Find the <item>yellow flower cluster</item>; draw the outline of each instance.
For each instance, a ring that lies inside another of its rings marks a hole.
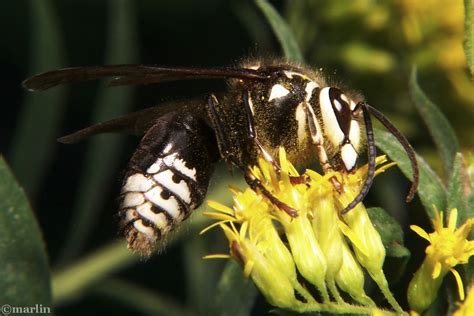
[[[461,1],[457,1],[447,2],[443,0],[427,0],[423,1],[403,0],[398,0],[398,6],[402,14],[402,19],[401,24],[405,39],[410,44],[420,46],[424,44],[430,51],[435,53],[435,62],[448,71],[463,69],[466,65],[466,61],[462,45],[464,33],[464,18],[463,5]]]
[[[208,203],[215,211],[204,214],[218,221],[205,230],[218,226],[223,230],[229,242],[230,254],[208,256],[208,258],[234,258],[242,265],[245,276],[250,277],[271,305],[300,312],[315,312],[380,314],[387,312],[378,309],[364,290],[364,276],[363,267],[377,284],[388,301],[398,314],[403,313],[401,308],[389,290],[382,268],[385,257],[385,249],[378,233],[373,226],[362,203],[340,218],[339,213],[357,194],[367,172],[367,167],[360,168],[356,173],[348,175],[334,172],[322,175],[308,169],[303,176],[307,178],[304,183],[292,184],[291,177],[301,176],[286,158],[285,150],[280,150],[280,172],[276,172],[271,163],[261,160],[259,166],[253,168],[252,172],[276,198],[298,211],[298,216],[292,217],[279,209],[264,197],[249,188],[244,191],[233,189],[234,203],[233,209],[213,201]],[[319,297],[315,298],[298,279],[298,274],[319,291]],[[393,164],[386,164],[386,157],[378,157],[377,165],[385,164],[376,171],[381,173]],[[349,304],[342,299],[340,289],[350,295],[359,305]],[[344,185],[342,193],[337,192],[330,180],[333,176]]]
[[[428,0],[423,1],[405,0],[396,0],[396,4],[401,14],[401,29],[406,42],[411,46],[413,53],[411,60],[421,68],[427,68],[431,69],[440,67],[447,75],[448,79],[458,95],[468,104],[474,103],[474,95],[472,92],[472,83],[466,71],[467,63],[463,47],[464,37],[464,9],[462,1]]]

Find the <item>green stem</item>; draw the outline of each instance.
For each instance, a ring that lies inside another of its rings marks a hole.
[[[296,280],[293,282],[293,286],[296,291],[309,303],[316,303],[315,299],[312,296],[300,283]]]
[[[376,282],[382,293],[392,307],[398,314],[402,314],[406,315],[406,314],[396,300],[391,292],[389,288],[388,283],[382,270],[379,270],[374,273],[370,273],[370,270],[369,272],[373,280]]]
[[[344,303],[344,301],[340,295],[339,291],[338,290],[334,279],[330,279],[326,281],[330,292],[338,304]]]
[[[128,250],[123,240],[111,243],[98,251],[62,270],[54,272],[52,280],[53,301],[55,305],[61,304],[81,294],[92,284],[100,280],[106,276],[127,266],[131,265],[139,260],[139,256],[135,255]]]
[[[114,272],[134,264],[140,260],[139,256],[133,253],[128,250],[124,241],[120,240],[110,244],[83,259],[77,261],[63,269],[53,273],[52,283],[53,297],[53,301],[56,305],[61,304],[69,300],[86,292],[91,285],[95,283]],[[184,225],[183,229],[177,231],[164,241],[168,248],[174,243],[185,235],[197,234],[196,229],[200,229],[210,220],[200,215],[195,216]]]
[[[371,315],[375,314],[382,315],[396,315],[395,313],[380,309],[372,307],[367,307],[349,304],[327,303],[319,304],[321,303],[301,303],[295,310],[301,313],[319,312],[323,312],[335,314],[360,314]]]
[[[107,279],[96,285],[92,291],[94,293],[107,296],[131,307],[144,314],[155,315],[185,316],[192,315],[192,313],[180,306],[180,305],[169,298],[162,296],[129,282],[117,279]]]

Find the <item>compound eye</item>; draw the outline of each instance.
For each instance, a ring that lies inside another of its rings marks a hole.
[[[350,105],[353,103],[342,91],[337,88],[331,87],[328,94],[331,105],[339,126],[342,131],[346,137],[349,135],[352,117],[352,110]]]

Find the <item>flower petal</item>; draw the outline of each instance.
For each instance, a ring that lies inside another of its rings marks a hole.
[[[244,267],[244,271],[243,271],[246,278],[248,278],[250,275],[255,264],[256,263],[252,260],[250,260],[246,262]]]
[[[208,226],[199,232],[200,235],[202,235],[206,233],[208,231],[217,226],[220,226],[221,224],[225,224],[230,221],[225,220],[227,221],[219,221],[212,224]]]
[[[213,254],[211,255],[207,255],[202,258],[204,259],[229,259],[232,257],[228,254]]]
[[[465,297],[464,288],[462,280],[459,274],[455,269],[451,269],[450,271],[452,272],[456,280],[457,285],[459,294],[460,300],[463,301]]]
[[[431,242],[431,240],[427,232],[420,227],[416,225],[410,225],[410,229],[411,229],[421,237]]]
[[[214,209],[227,214],[232,215],[233,215],[233,210],[225,205],[222,204],[216,201],[210,200],[207,201],[208,206]]]
[[[435,264],[434,268],[432,272],[432,278],[435,279],[439,277],[440,275],[442,266],[440,262],[438,260]]]
[[[392,163],[388,163],[377,168],[377,170],[375,172],[375,176],[376,176],[384,172],[390,168],[394,166],[399,165],[395,162],[390,162]]]

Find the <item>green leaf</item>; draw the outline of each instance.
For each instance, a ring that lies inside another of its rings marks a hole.
[[[445,209],[446,207],[447,193],[440,179],[423,158],[417,155],[417,159],[420,171],[420,181],[417,193],[428,215],[432,219],[434,219],[436,215],[432,206],[435,205],[439,209]],[[412,171],[410,162],[402,146],[398,142],[395,137],[388,132],[374,128],[376,145],[383,151],[393,160],[398,163],[399,168],[408,179],[412,180]]]
[[[41,303],[44,307],[52,307],[49,266],[47,256],[39,227],[23,189],[19,186],[4,160],[0,155],[0,303],[8,304],[12,306],[34,306]]]
[[[467,155],[467,163],[466,170],[470,187],[473,188],[474,188],[474,153],[472,152],[468,152]]]
[[[218,280],[221,267],[219,264],[222,263],[215,260],[204,260],[203,257],[209,254],[209,247],[206,247],[206,236],[196,236],[196,238],[191,238],[184,243],[183,242],[184,271],[186,279],[187,306],[193,306],[194,311],[201,315],[208,315],[212,307],[209,303],[211,296],[209,295],[214,289]],[[210,232],[208,233],[210,234],[221,233],[216,231]],[[217,236],[222,238],[224,236]]]
[[[471,192],[471,193],[467,199],[467,218],[474,218],[474,192]]]
[[[62,115],[63,101],[66,91],[64,86],[46,91],[35,93],[27,93],[21,111],[13,137],[11,150],[9,154],[9,160],[16,176],[31,198],[37,193],[39,185],[50,161],[50,156],[54,147],[57,132]],[[63,48],[60,33],[61,28],[57,19],[58,15],[53,10],[52,1],[46,0],[44,1],[29,1],[30,21],[26,21],[30,28],[31,54],[30,72],[33,74],[44,71],[64,67]]]
[[[123,142],[123,136],[113,135],[98,135],[89,142],[85,156],[85,167],[79,182],[77,196],[72,213],[70,225],[70,232],[66,239],[64,249],[60,256],[60,261],[66,261],[77,255],[82,249],[96,220],[96,215],[103,203],[104,189],[115,177],[114,173],[118,164],[119,153]],[[133,2],[129,0],[110,1],[109,10],[109,25],[105,64],[119,64],[132,63],[136,58],[136,38]],[[107,120],[121,115],[129,111],[132,105],[132,89],[125,87],[109,88],[101,85],[97,102],[93,116],[93,121],[98,122]]]
[[[243,316],[250,315],[250,312],[253,306],[258,292],[252,282],[244,277],[241,267],[234,261],[227,262],[227,264],[221,276],[218,286],[217,291],[214,296],[215,298],[215,313],[212,315],[228,316]]]
[[[461,153],[457,153],[454,165],[453,171],[449,180],[448,185],[447,210],[449,213],[452,208],[457,208],[458,212],[458,224],[462,223],[468,218],[467,197],[465,194],[464,189],[465,185],[470,185],[465,182],[466,172],[464,164],[464,160]]]
[[[463,265],[464,269],[465,275],[463,280],[467,288],[474,286],[474,261],[472,257],[464,267]],[[469,195],[469,196],[467,200],[467,208],[466,217],[469,218],[474,218],[474,192]],[[468,237],[469,241],[474,239],[474,230],[471,229],[471,233]]]
[[[472,80],[474,77],[474,0],[464,0],[465,18],[465,30],[464,49],[466,57],[467,62],[469,66]]]
[[[466,215],[465,213],[466,218],[474,218],[474,154],[471,152],[469,152],[468,155],[466,170],[467,174],[468,186],[471,191],[469,195],[467,196],[466,201],[467,206],[466,207]],[[469,239],[474,239],[474,230],[472,230],[470,235]],[[473,272],[474,270],[474,260],[471,260],[473,268]],[[474,275],[473,277],[473,282],[474,280]]]
[[[387,257],[391,257],[391,260],[386,260],[385,265],[386,265],[385,270],[391,273],[386,276],[395,281],[400,279],[405,271],[411,255],[410,251],[404,246],[404,242],[403,231],[398,222],[383,209],[379,207],[367,208],[368,214],[374,226],[379,233],[386,251]]]
[[[459,142],[451,125],[444,115],[434,103],[428,99],[417,83],[417,72],[416,67],[413,67],[409,85],[410,91],[410,95],[417,109],[428,128],[428,130],[439,152],[443,164],[445,176],[449,177],[453,168],[454,158],[456,154],[460,149]]]
[[[257,5],[266,17],[272,28],[282,47],[285,57],[294,62],[303,62],[303,58],[300,50],[291,30],[288,25],[279,14],[272,5],[265,0],[255,0]]]

